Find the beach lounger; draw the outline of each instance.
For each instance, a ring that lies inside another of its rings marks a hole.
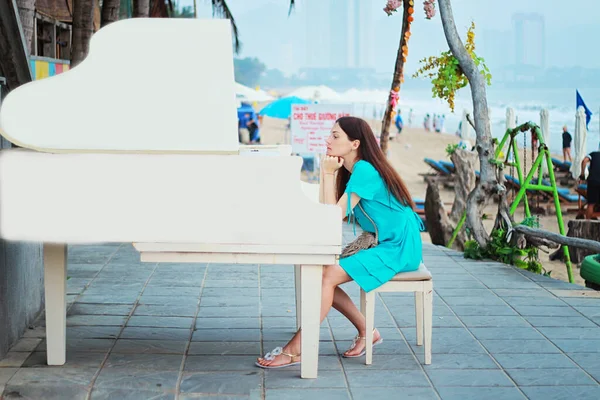
[[[567,162],[560,161],[559,159],[553,158],[552,157],[552,162],[556,170],[563,172],[569,172],[571,166],[571,162],[565,161]]]
[[[424,158],[424,162],[437,172],[437,175],[445,177],[447,177],[451,176],[451,172],[439,162],[430,158]]]
[[[439,163],[440,164],[448,170],[449,172],[454,173],[456,170],[454,165],[453,162],[448,161],[444,160],[440,160]]]

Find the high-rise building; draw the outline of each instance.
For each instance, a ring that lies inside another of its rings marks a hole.
[[[546,64],[546,53],[545,20],[543,14],[533,13],[520,13],[512,15],[515,45],[515,66],[528,67],[545,68]]]
[[[330,0],[306,0],[304,5],[305,9],[306,23],[306,47],[307,55],[306,60],[308,68],[330,68],[330,54],[331,50],[330,45],[331,41],[330,34]]]
[[[307,47],[307,66],[313,68],[372,68],[374,64],[374,48],[373,0],[305,0],[306,11]]]

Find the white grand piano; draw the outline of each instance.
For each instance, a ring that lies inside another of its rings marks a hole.
[[[0,235],[4,240],[44,242],[44,253],[48,365],[63,365],[66,357],[66,280],[67,244],[131,242],[140,253],[141,261],[158,262],[294,264],[296,268],[298,323],[303,329],[301,377],[317,378],[322,266],[335,263],[342,247],[341,212],[337,206],[319,204],[314,188],[300,181],[301,158],[289,155],[289,147],[239,147],[230,25],[228,20],[160,19],[130,19],[111,24],[93,35],[87,60],[65,73],[21,86],[7,95],[0,111],[0,134],[20,148],[0,150]],[[246,212],[249,197],[253,202],[253,213]]]

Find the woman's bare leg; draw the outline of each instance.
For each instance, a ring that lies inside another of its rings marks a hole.
[[[320,321],[324,320],[330,310],[333,303],[335,288],[341,284],[352,280],[344,270],[338,265],[325,266],[323,276]],[[301,331],[299,330],[294,335],[288,343],[283,347],[283,351],[287,353],[296,355],[300,354],[301,348]],[[280,365],[290,363],[290,356],[280,355],[269,361],[259,357],[258,362],[263,365]],[[294,361],[299,360],[294,357]]]

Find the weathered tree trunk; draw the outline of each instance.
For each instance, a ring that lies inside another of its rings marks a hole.
[[[455,171],[454,175],[455,179],[455,183],[454,187],[455,193],[455,198],[450,215],[450,219],[456,224],[458,223],[466,209],[469,193],[475,188],[476,184],[475,168],[477,161],[476,153],[462,149],[458,149],[451,155],[451,159],[455,167]]]
[[[400,89],[401,82],[403,78],[403,68],[406,60],[403,54],[403,47],[407,46],[408,40],[407,32],[409,31],[410,27],[409,16],[410,18],[409,9],[412,7],[409,0],[403,0],[403,14],[401,35],[400,40],[391,87],[391,90],[388,98],[387,107],[383,117],[380,138],[380,146],[385,155],[387,154],[389,139],[389,130],[392,117],[392,113],[394,110],[391,104],[392,95],[391,92],[396,88]]]
[[[589,220],[572,220],[568,222],[568,228],[567,237],[574,238],[582,238],[599,242],[598,246],[598,250],[594,250],[577,247],[569,247],[569,252],[571,261],[576,264],[580,264],[587,255],[600,253],[600,222]],[[550,260],[559,260],[564,261],[564,257],[562,245],[557,251],[550,255]]]
[[[23,33],[26,43],[26,50],[28,56],[32,54],[32,42],[34,34],[34,30],[35,8],[36,0],[17,0],[18,7]]]
[[[109,24],[118,20],[119,18],[120,4],[121,0],[104,0],[102,5],[101,16],[101,28]]]
[[[29,55],[24,47],[25,41],[22,32],[19,11],[15,2],[10,1],[5,2],[0,2],[0,72],[6,79],[6,85],[9,91],[17,87],[32,80],[28,59]]]
[[[485,246],[489,240],[489,236],[486,232],[481,218],[486,200],[499,190],[492,166],[489,162],[494,156],[484,77],[478,70],[473,60],[467,51],[458,34],[454,20],[450,0],[438,0],[440,14],[446,39],[452,54],[456,57],[463,72],[468,79],[470,85],[474,110],[474,117],[476,136],[476,148],[479,155],[480,165],[480,178],[478,184],[468,197],[467,206],[467,225],[470,229],[474,238],[481,247]]]
[[[133,0],[133,17],[136,18],[147,18],[149,17],[150,7],[150,0]]]
[[[448,243],[452,236],[455,226],[449,218],[439,193],[438,183],[435,179],[427,178],[426,180],[428,185],[426,190],[425,205],[424,204],[427,230],[433,244],[444,246]],[[453,244],[453,248],[460,250],[464,249],[464,244],[466,240],[466,236],[464,232],[460,232]]]
[[[96,0],[73,0],[73,42],[71,62],[71,67],[74,67],[84,60],[88,53],[90,40],[93,33],[93,21],[94,9],[96,4]]]

